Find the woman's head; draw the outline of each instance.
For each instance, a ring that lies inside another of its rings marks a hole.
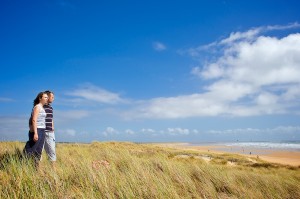
[[[43,92],[40,92],[36,97],[34,100],[33,105],[34,106],[40,103],[43,105],[47,103],[48,101],[48,97],[47,93]]]

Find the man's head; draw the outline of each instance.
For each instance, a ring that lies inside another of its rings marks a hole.
[[[54,100],[54,93],[51,91],[48,90],[44,92],[48,95],[48,103],[52,103]]]

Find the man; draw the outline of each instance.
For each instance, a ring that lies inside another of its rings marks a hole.
[[[54,169],[55,169],[56,156],[55,143],[54,125],[53,118],[53,109],[51,105],[51,104],[54,100],[54,93],[48,90],[44,92],[47,93],[48,97],[48,103],[44,105],[44,108],[46,113],[46,117],[45,121],[46,125],[45,134],[45,142],[44,147],[49,159],[51,162]]]

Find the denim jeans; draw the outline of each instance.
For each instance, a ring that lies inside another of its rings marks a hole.
[[[38,139],[36,142],[33,140],[34,134],[34,132],[30,132],[30,130],[28,134],[29,138],[29,142],[28,140],[26,144],[24,150],[26,155],[27,155],[34,158],[36,162],[41,160],[42,152],[44,146],[45,138],[45,129],[41,128],[38,128],[37,131],[38,135]]]

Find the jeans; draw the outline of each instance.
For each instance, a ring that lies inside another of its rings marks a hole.
[[[29,138],[29,142],[28,140],[27,142],[24,149],[26,155],[30,157],[33,157],[35,160],[37,162],[41,160],[42,152],[44,146],[45,138],[45,129],[41,128],[38,128],[37,131],[38,135],[38,139],[36,142],[33,140],[34,134],[34,132],[30,132],[30,130],[28,134]]]

